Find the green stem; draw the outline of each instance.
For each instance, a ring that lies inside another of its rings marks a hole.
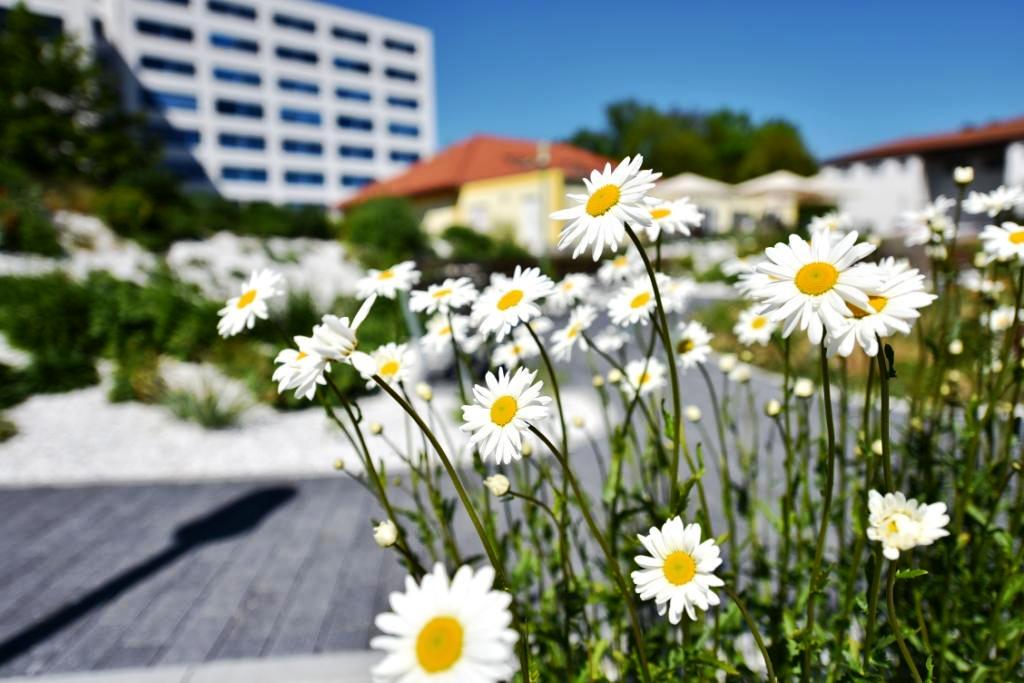
[[[911,672],[915,683],[923,683],[912,657],[903,637],[901,627],[896,613],[894,597],[894,588],[896,576],[896,567],[894,561],[889,567],[887,581],[887,603],[888,607],[890,624],[900,651]]]
[[[735,591],[726,583],[723,587],[723,590],[737,606],[748,626],[749,627],[766,665],[769,683],[773,683],[777,680],[774,672],[774,668],[770,657],[757,624]]]

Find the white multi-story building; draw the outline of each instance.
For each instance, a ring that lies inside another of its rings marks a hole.
[[[429,29],[342,8],[317,0],[27,0],[32,12],[61,20],[64,30],[74,33],[118,73],[126,107],[147,112],[153,126],[166,140],[167,163],[193,188],[210,187],[231,200],[335,206],[365,184],[392,175],[435,151],[436,127],[433,40]],[[12,6],[17,0],[0,0],[0,6]]]

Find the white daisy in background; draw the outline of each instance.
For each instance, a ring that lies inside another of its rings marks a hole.
[[[938,297],[925,291],[923,274],[914,269],[905,270],[889,276],[884,275],[884,269],[873,266],[864,266],[868,270],[875,270],[874,283],[867,291],[869,306],[863,309],[852,304],[847,304],[853,316],[844,319],[839,329],[830,330],[827,339],[829,352],[846,357],[853,351],[855,344],[860,346],[868,356],[876,356],[879,349],[878,338],[885,338],[897,334],[910,334],[912,325],[920,315],[920,309],[929,305]]]
[[[967,290],[976,293],[988,296],[994,296],[1005,290],[1005,283],[1000,280],[995,280],[980,271],[976,269],[969,269],[962,271],[958,279],[962,287]]]
[[[995,217],[1001,213],[1012,210],[1024,204],[1024,188],[1018,187],[1008,187],[1003,185],[988,193],[972,191],[962,205],[965,212],[973,214],[986,214],[990,217]]]
[[[550,311],[554,314],[560,314],[585,300],[593,285],[593,277],[583,273],[573,273],[567,275],[555,286],[546,303]]]
[[[774,322],[784,322],[783,337],[788,337],[795,329],[806,330],[812,344],[820,343],[826,330],[838,330],[850,313],[846,303],[852,304],[865,311],[869,305],[865,291],[872,283],[871,272],[851,267],[876,249],[872,244],[856,243],[857,233],[851,232],[833,246],[826,235],[816,232],[809,243],[796,235],[791,235],[788,244],[780,243],[766,249],[767,261],[758,266],[759,271],[775,279],[753,294],[767,305],[766,314]]]
[[[657,273],[656,276],[664,308],[667,313],[680,313],[684,311],[690,298],[697,289],[696,282],[689,278],[681,277],[670,277],[662,273]]]
[[[833,240],[838,240],[847,232],[852,229],[853,225],[851,217],[847,214],[836,211],[832,211],[822,215],[814,216],[808,224],[808,231],[811,235],[816,232],[824,232],[830,234]]]
[[[682,369],[688,369],[705,362],[712,351],[710,344],[713,336],[704,325],[696,321],[680,322],[678,326],[679,332],[679,338],[676,344],[676,349]]]
[[[5,365],[13,369],[22,370],[31,365],[32,359],[32,355],[25,351],[10,344],[6,335],[0,331],[0,365]]]
[[[600,351],[610,354],[621,350],[629,340],[629,336],[612,326],[608,326],[594,338],[594,344]]]
[[[1013,306],[1009,305],[1004,305],[998,307],[989,313],[981,315],[981,321],[983,325],[987,325],[991,331],[997,333],[1004,332],[1009,329],[1013,325],[1015,312]]]
[[[493,590],[494,570],[488,566],[475,572],[468,566],[461,566],[450,581],[443,565],[439,563],[417,584],[413,578],[406,577],[405,592],[394,592],[388,597],[392,611],[376,616],[375,624],[384,635],[375,636],[370,643],[371,647],[386,652],[384,659],[371,670],[375,683],[495,683],[511,679],[515,671],[514,647],[518,636],[512,628],[511,597],[507,592]]]
[[[625,376],[619,386],[625,394],[632,399],[638,390],[641,397],[650,393],[662,389],[666,384],[666,370],[664,365],[654,357],[647,359],[641,359],[630,361],[625,367]]]
[[[757,298],[756,294],[761,291],[769,283],[776,281],[776,278],[756,270],[757,265],[753,271],[741,272],[733,286],[743,297],[752,298]]]
[[[451,351],[451,338],[453,334],[461,350],[471,354],[476,348],[467,348],[467,343],[470,338],[469,330],[470,326],[469,317],[462,315],[452,315],[450,321],[448,315],[436,314],[427,321],[425,332],[420,341],[426,349],[433,353],[441,353]]]
[[[815,394],[815,385],[813,381],[808,378],[799,377],[795,381],[792,388],[794,395],[800,398],[809,398]]]
[[[661,174],[641,169],[644,157],[637,155],[624,159],[613,171],[610,164],[606,164],[604,171],[592,170],[591,177],[582,179],[588,193],[581,195],[571,194],[567,197],[578,204],[570,208],[552,212],[551,219],[569,221],[560,234],[558,248],[563,249],[570,245],[575,244],[572,257],[576,258],[593,245],[593,260],[598,261],[606,245],[613,253],[625,238],[625,223],[646,228],[651,222],[650,213],[646,203],[647,194]]]
[[[872,490],[868,494],[869,526],[866,531],[868,539],[882,543],[884,556],[892,561],[898,559],[901,551],[906,551],[918,546],[930,545],[936,540],[948,535],[948,531],[944,528],[949,522],[945,503],[922,504],[913,499],[907,499],[902,492],[886,493],[883,497],[878,491]]]
[[[351,323],[347,317],[340,318],[330,314],[323,315],[321,324],[314,327],[310,347],[311,351],[327,361],[341,361],[347,363],[358,344],[356,332],[369,313],[376,299],[374,295],[363,302]]]
[[[326,385],[324,373],[330,371],[329,363],[312,350],[312,338],[303,336],[293,337],[297,347],[280,350],[273,363],[279,364],[272,376],[273,381],[278,382],[278,394],[295,388],[295,396],[311,400],[315,394],[317,385]]]
[[[357,281],[357,297],[364,298],[375,295],[390,299],[394,299],[399,291],[410,291],[413,286],[419,282],[421,273],[417,270],[414,261],[405,261],[384,270],[368,269],[367,275]]]
[[[644,276],[636,278],[632,284],[622,287],[616,295],[608,303],[609,317],[613,323],[620,326],[630,326],[639,323],[643,325],[647,325],[649,314],[655,310],[656,300],[648,277]]]
[[[644,227],[650,241],[656,241],[663,231],[666,235],[673,235],[677,234],[687,236],[691,235],[691,228],[699,227],[703,223],[704,216],[697,207],[686,197],[673,201],[666,201],[648,197],[647,201],[649,206],[650,222]]]
[[[568,323],[565,327],[554,332],[549,339],[553,343],[552,354],[556,360],[567,361],[571,358],[572,351],[578,342],[583,350],[587,348],[586,342],[581,335],[592,325],[597,316],[595,309],[591,306],[585,304],[575,308],[570,316]]]
[[[406,344],[399,344],[391,342],[379,347],[369,354],[356,351],[351,355],[350,362],[367,382],[367,388],[374,388],[377,383],[372,379],[375,374],[389,384],[396,384],[406,382],[411,378],[413,369],[415,365],[415,355],[411,352]]]
[[[630,280],[644,269],[642,259],[634,252],[630,251],[603,262],[597,273],[598,280],[603,283],[609,285]]]
[[[956,200],[940,195],[932,202],[919,211],[912,211],[904,212],[901,217],[901,223],[907,234],[905,240],[906,246],[914,246],[928,244],[935,241],[947,241],[953,238],[955,226],[948,212],[956,205]]]
[[[497,376],[489,372],[485,378],[486,386],[475,385],[473,389],[475,404],[462,407],[464,424],[460,430],[472,433],[469,445],[476,445],[482,457],[493,457],[496,464],[504,464],[520,459],[524,433],[529,422],[542,420],[548,416],[547,406],[551,399],[540,394],[544,382],[533,383],[536,373],[520,367],[513,375],[500,368]]]
[[[756,344],[763,346],[768,344],[777,325],[761,312],[761,306],[753,306],[741,312],[736,324],[733,328],[733,332],[744,346]]]
[[[539,356],[540,351],[533,339],[524,328],[517,328],[512,335],[510,340],[495,347],[491,357],[491,366],[502,366],[510,370],[524,364],[528,360]]]
[[[678,516],[667,521],[660,529],[651,527],[648,535],[637,535],[649,555],[637,555],[635,560],[641,569],[633,571],[631,576],[641,600],[654,600],[660,616],[668,612],[670,624],[679,624],[684,611],[692,621],[697,619],[695,607],[703,611],[721,602],[712,589],[724,585],[723,581],[713,573],[721,564],[720,549],[713,539],[701,540],[701,526],[695,523],[685,525]]]
[[[446,313],[451,310],[460,308],[472,302],[478,293],[468,277],[448,278],[441,283],[431,285],[425,290],[416,290],[412,291],[409,304],[412,311],[429,314],[437,312]]]
[[[737,256],[723,261],[720,265],[721,272],[728,277],[732,277],[747,273],[755,272],[757,263],[761,260],[749,256],[741,257]]]
[[[992,259],[1003,262],[1015,259],[1024,259],[1024,226],[1014,222],[1006,221],[999,226],[993,225],[987,225],[979,235],[984,253]]]
[[[552,281],[537,268],[524,269],[520,266],[516,266],[513,276],[494,279],[475,302],[472,311],[472,320],[484,336],[494,335],[499,342],[514,326],[541,315],[537,301],[549,295],[553,287]]]
[[[225,338],[233,336],[245,329],[252,329],[257,318],[266,320],[269,314],[266,300],[284,293],[280,286],[283,280],[281,275],[268,269],[251,272],[250,278],[241,285],[241,292],[239,296],[230,298],[224,307],[217,312],[220,317],[217,327],[219,334]]]

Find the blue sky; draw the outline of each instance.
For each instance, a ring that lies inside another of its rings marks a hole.
[[[478,132],[535,138],[563,138],[581,126],[601,126],[605,104],[625,97],[686,109],[739,108],[759,119],[782,115],[798,125],[815,154],[825,157],[900,136],[933,132],[1024,114],[1024,51],[1021,47],[1024,5],[1021,0],[928,1],[828,0],[809,1],[683,0],[668,2],[575,3],[534,0],[501,3],[428,0],[328,0],[340,5],[424,25],[435,32],[439,137],[442,146]]]

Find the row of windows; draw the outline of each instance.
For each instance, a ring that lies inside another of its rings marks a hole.
[[[214,13],[254,22],[258,16],[256,8],[230,0],[207,0],[207,8]],[[318,30],[315,21],[301,17],[275,12],[272,17],[274,24],[279,27],[312,34]],[[331,30],[332,35],[339,40],[364,45],[369,44],[369,34],[365,31],[334,25]],[[412,55],[417,53],[418,49],[415,43],[407,40],[385,37],[382,43],[386,50]],[[170,4],[189,5],[188,0],[161,0]]]
[[[221,178],[230,181],[263,183],[267,182],[268,174],[265,169],[254,167],[225,166],[221,170]],[[324,173],[304,171],[284,171],[284,182],[293,185],[323,186],[325,181]],[[340,185],[347,187],[361,187],[373,182],[374,178],[370,176],[343,174],[340,178]]]
[[[191,42],[194,38],[193,32],[190,28],[139,18],[136,22],[136,28],[139,33],[181,42]],[[219,32],[211,32],[209,36],[210,44],[221,49],[256,55],[260,50],[259,43],[255,40]],[[319,64],[319,56],[315,51],[289,46],[277,45],[274,52],[281,60],[311,65]],[[369,75],[372,71],[371,63],[363,60],[338,56],[333,59],[334,66],[339,70]],[[383,72],[386,78],[407,82],[418,82],[418,75],[415,71],[394,67],[385,67]],[[159,68],[159,63],[153,62],[158,65],[151,68]],[[185,62],[176,62],[180,65]],[[166,62],[175,60],[162,60]]]
[[[219,133],[218,140],[220,147],[227,149],[261,151],[266,150],[266,142],[264,136],[233,133]],[[155,132],[169,145],[189,147],[194,147],[200,143],[202,137],[198,131],[163,127]],[[306,140],[284,139],[281,144],[282,150],[287,153],[310,156],[323,156],[323,146],[321,142]],[[351,145],[341,145],[338,149],[338,155],[343,158],[371,160],[375,158],[375,150],[371,147]],[[420,160],[419,152],[402,150],[390,150],[389,157],[392,162],[412,163]]]

